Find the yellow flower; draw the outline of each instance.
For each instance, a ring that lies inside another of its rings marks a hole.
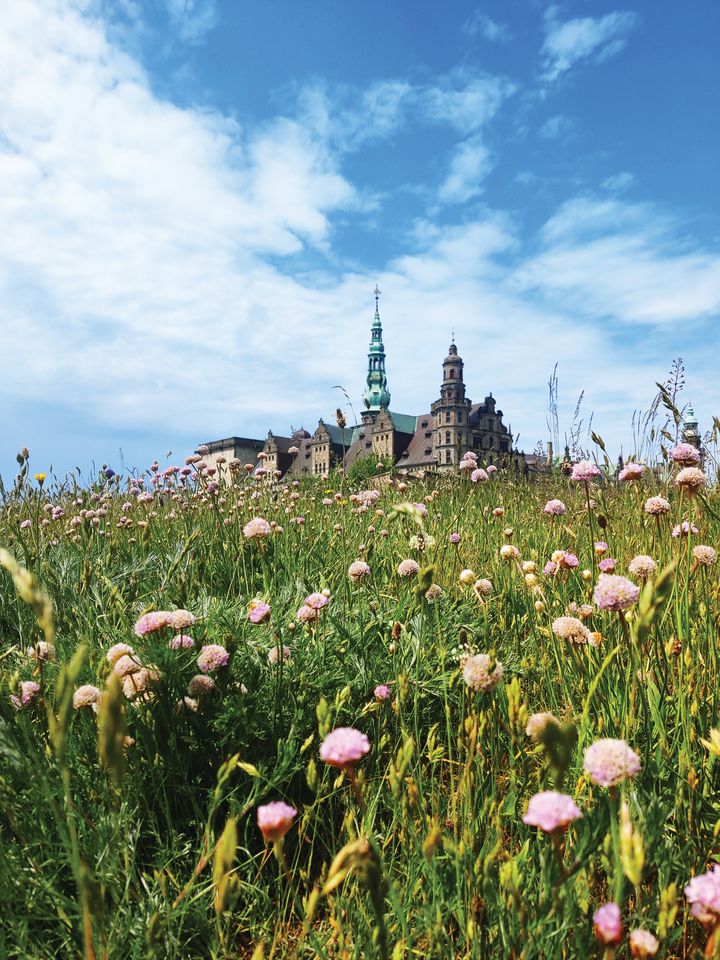
[[[42,483],[46,478],[46,473],[35,473],[34,476],[35,480],[39,483]]]

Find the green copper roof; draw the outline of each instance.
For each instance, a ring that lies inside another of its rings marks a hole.
[[[401,414],[390,411],[389,413],[396,431],[407,434],[414,434],[416,430],[417,419],[414,415]]]
[[[371,339],[368,352],[368,371],[366,381],[366,388],[363,394],[363,399],[366,409],[373,411],[389,408],[390,394],[387,388],[387,380],[385,368],[385,354],[382,336],[382,328],[379,313],[379,298],[380,292],[376,285],[375,292],[375,313],[372,326]]]

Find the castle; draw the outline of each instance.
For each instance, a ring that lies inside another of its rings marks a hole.
[[[303,429],[293,431],[290,436],[277,436],[270,430],[265,441],[235,437],[204,443],[204,460],[222,470],[231,460],[254,463],[261,451],[265,454],[264,468],[281,474],[326,476],[335,466],[347,469],[361,457],[371,456],[377,461],[392,462],[394,471],[414,476],[456,470],[464,453],[474,450],[480,463],[526,468],[524,455],[513,450],[512,435],[490,392],[481,403],[473,404],[467,396],[463,374],[464,365],[453,339],[442,365],[442,379],[439,398],[432,403],[429,412],[420,415],[400,414],[391,410],[379,307],[380,290],[374,290],[375,308],[368,354],[368,368],[363,399],[365,408],[357,425],[346,426],[343,422],[332,424],[321,419],[313,435]]]

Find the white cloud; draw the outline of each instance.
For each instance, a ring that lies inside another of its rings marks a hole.
[[[631,11],[616,11],[599,18],[578,18],[560,23],[554,20],[554,7],[547,22],[545,39],[542,49],[544,70],[542,75],[546,81],[553,81],[580,61],[591,59],[602,61],[619,52],[626,44],[628,34],[637,22],[637,15]]]
[[[483,36],[487,41],[493,42],[504,41],[510,38],[511,34],[507,25],[494,20],[485,14],[478,7],[463,25],[463,31],[472,36],[479,34]]]
[[[216,0],[163,0],[171,22],[182,40],[193,43],[198,42],[204,38],[207,33],[217,25],[218,15]]]
[[[443,203],[464,203],[481,194],[483,190],[483,183],[492,166],[489,150],[476,136],[457,145],[454,149],[447,174],[439,189],[438,196]]]
[[[556,140],[565,138],[574,128],[574,123],[572,119],[564,115],[560,114],[551,117],[546,120],[540,128],[538,132],[540,137],[547,140]]]
[[[636,181],[635,175],[627,171],[622,171],[605,179],[602,184],[603,188],[612,192],[621,193],[630,188]]]

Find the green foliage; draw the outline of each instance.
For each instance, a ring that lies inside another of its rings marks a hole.
[[[215,492],[201,476],[196,487],[171,478],[153,498],[132,496],[115,482],[88,490],[17,484],[0,518],[0,701],[0,956],[11,958],[252,958],[568,957],[601,955],[591,927],[598,905],[616,897],[627,932],[641,925],[658,935],[667,958],[703,950],[708,934],[688,913],[682,889],[716,854],[720,820],[720,733],[717,637],[720,595],[715,567],[698,564],[693,546],[720,542],[717,490],[688,501],[653,475],[637,486],[596,486],[590,499],[561,475],[530,482],[500,473],[474,487],[464,476],[382,487],[374,504],[351,497],[376,474],[376,457],[366,457],[349,479],[278,484],[230,474]],[[592,609],[594,535],[599,525],[622,574],[635,554],[652,555],[658,570],[628,614]],[[641,757],[642,771],[611,792],[593,783],[583,768],[583,751],[601,737],[624,738]],[[547,788],[570,793],[584,814],[565,831],[548,836],[522,822],[530,797]],[[319,744],[337,727],[355,727],[369,737],[371,752],[354,767],[323,763]],[[298,812],[285,838],[266,845],[256,823],[257,806],[280,799]],[[502,681],[486,693],[469,690],[463,679],[464,657],[485,652],[503,665]],[[196,623],[135,634],[133,627],[143,613],[189,610]],[[226,648],[229,663],[211,670],[213,690],[199,693],[199,649],[211,643]],[[563,615],[584,616],[593,643],[572,644],[552,631],[553,621]],[[549,576],[539,572],[558,548],[577,554],[580,565]],[[257,515],[282,527],[264,540],[247,540],[242,527]],[[657,521],[643,512],[644,499],[653,493],[670,497],[673,514]],[[297,618],[306,596],[326,590],[331,600],[308,619]],[[256,624],[247,619],[253,597],[270,603],[272,615]],[[489,596],[458,577],[467,568],[494,584]],[[82,707],[73,695],[83,684],[100,689],[100,700]],[[550,498],[563,498],[568,513],[552,520],[541,509]],[[542,711],[557,717],[532,739],[525,731]],[[698,537],[671,537],[673,524],[694,521]],[[360,557],[372,573],[353,583],[346,571]],[[400,577],[397,565],[409,557],[418,561],[418,576]],[[133,646],[125,661],[106,654],[119,643]],[[517,545],[519,558],[500,556],[505,543]],[[194,647],[170,644],[176,635],[192,636]]]
[[[359,457],[353,462],[348,471],[348,479],[352,485],[361,487],[367,485],[368,481],[382,473],[391,470],[393,466],[393,459],[389,457],[379,457],[373,454],[369,454],[364,456]],[[377,469],[379,463],[382,469]]]

